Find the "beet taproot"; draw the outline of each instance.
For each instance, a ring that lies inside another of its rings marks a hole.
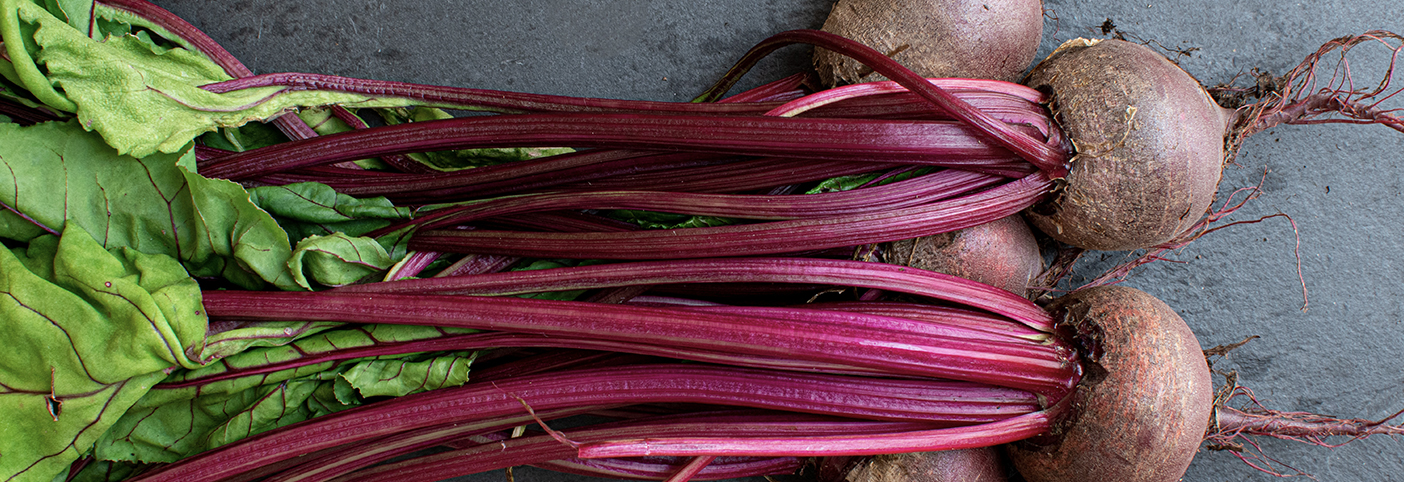
[[[1076,291],[1054,301],[1048,310],[1063,317],[1059,325],[1063,337],[1081,347],[1085,375],[1075,391],[1066,401],[1065,418],[1056,423],[1050,436],[1009,445],[1009,453],[1018,472],[1030,482],[1116,481],[1121,482],[1173,482],[1184,474],[1203,439],[1213,404],[1213,388],[1208,366],[1195,335],[1167,304],[1141,291],[1121,286],[1104,286]]]

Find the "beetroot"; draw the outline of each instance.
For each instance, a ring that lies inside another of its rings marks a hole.
[[[1032,71],[1025,84],[1052,94],[1052,112],[1077,150],[1065,186],[1054,199],[1029,211],[1029,223],[1060,241],[1087,249],[1126,250],[1158,245],[1182,233],[1207,211],[1220,179],[1227,111],[1217,105],[1195,79],[1164,57],[1145,46],[1118,40],[1091,41],[1079,38],[1065,43]]]
[[[846,476],[847,482],[1005,482],[1008,478],[1001,455],[995,447],[959,450],[898,454],[877,456],[854,467]]]
[[[839,0],[821,29],[858,41],[886,54],[924,77],[954,77],[1016,81],[1030,65],[1041,40],[1043,9],[1040,0],[906,0]],[[822,82],[827,86],[885,79],[857,61],[824,49],[815,49],[814,63]]]
[[[1056,423],[1050,437],[1013,444],[1009,451],[1016,468],[1030,482],[1074,481],[1169,482],[1181,478],[1203,439],[1213,402],[1213,389],[1207,364],[1195,336],[1170,306],[1139,290],[1114,285],[1076,291],[1055,301],[1048,310],[1063,317],[1059,327],[1084,351],[1084,378],[1067,401],[1067,418]]]
[[[883,248],[883,262],[905,265],[952,275],[1005,289],[1025,297],[1033,281],[1043,270],[1043,260],[1032,232],[1020,216],[1010,216],[996,221],[953,232],[889,243]]]

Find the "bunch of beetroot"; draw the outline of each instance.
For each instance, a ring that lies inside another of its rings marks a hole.
[[[312,283],[303,291],[250,291],[207,279],[200,304],[212,331],[289,322],[433,326],[430,336],[331,349],[265,365],[229,365],[218,374],[178,370],[151,391],[194,389],[291,370],[317,371],[365,357],[403,358],[444,351],[478,350],[468,382],[401,396],[364,397],[365,404],[260,431],[170,463],[144,464],[120,476],[134,480],[432,480],[524,464],[581,474],[677,481],[795,473],[831,480],[1005,480],[1004,456],[1029,481],[1174,481],[1183,475],[1206,436],[1245,433],[1309,436],[1399,433],[1399,428],[1364,421],[1304,420],[1230,409],[1215,391],[1200,343],[1172,308],[1144,293],[1124,287],[1088,287],[1055,298],[1034,231],[1080,250],[1152,249],[1183,242],[1202,228],[1225,161],[1244,134],[1330,112],[1403,130],[1399,117],[1341,93],[1316,93],[1235,110],[1221,108],[1195,79],[1146,46],[1116,40],[1067,42],[1022,78],[1040,38],[1042,10],[1038,1],[933,2],[921,16],[894,13],[892,2],[840,1],[823,31],[786,31],[758,45],[695,104],[558,97],[362,80],[315,74],[253,74],[196,29],[145,2],[121,0],[105,4],[150,20],[152,29],[218,62],[233,80],[199,86],[207,92],[324,92],[403,100],[419,110],[330,107],[329,115],[348,128],[323,136],[294,114],[267,120],[291,140],[249,150],[196,146],[197,173],[250,187],[319,183],[344,196],[381,196],[415,215],[358,231],[399,256],[395,266],[346,283]],[[799,75],[728,97],[730,86],[762,56],[795,42],[815,45],[820,90]],[[524,150],[529,158],[446,169],[436,159]],[[22,104],[6,111],[9,118],[42,123],[63,114]],[[90,454],[72,465],[70,476],[108,468]],[[872,26],[869,18],[911,18],[923,26]],[[494,115],[449,117],[428,108],[484,110]],[[971,31],[1008,40],[954,44]],[[369,128],[362,119],[374,112],[384,125]]]

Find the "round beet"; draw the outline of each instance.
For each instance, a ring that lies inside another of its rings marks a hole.
[[[883,249],[883,261],[948,274],[1002,288],[1025,297],[1033,281],[1043,271],[1043,259],[1032,231],[1020,216],[1010,216],[996,221],[953,232],[889,243]]]
[[[1057,299],[1048,309],[1061,317],[1060,328],[1084,353],[1084,379],[1066,402],[1066,418],[1054,425],[1053,434],[1045,440],[1021,442],[1010,446],[1009,452],[1016,469],[1030,482],[1116,481],[1121,482],[1174,482],[1184,474],[1205,434],[1213,401],[1213,389],[1207,363],[1195,336],[1176,313],[1163,302],[1139,290],[1114,285],[1080,290]]]
[[[838,0],[821,29],[858,41],[888,55],[911,70],[926,77],[972,78],[1017,81],[1032,62],[1041,39],[1043,10],[1041,0]],[[821,80],[827,86],[885,79],[856,61],[823,49],[815,49],[814,63]]]
[[[1051,111],[1076,148],[1065,187],[1051,200],[1028,211],[1029,223],[1061,242],[1084,248],[1102,250],[1127,250],[1159,245],[1184,232],[1205,214],[1216,192],[1224,156],[1224,140],[1228,111],[1219,107],[1195,79],[1149,47],[1124,41],[1076,39],[1065,43],[1032,70],[1025,84],[1052,94]]]
[[[883,455],[876,456],[858,465],[848,472],[845,478],[846,482],[1006,482],[1008,478],[1001,455],[995,447],[974,449]]]

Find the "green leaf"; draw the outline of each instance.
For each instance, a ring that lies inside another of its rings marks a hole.
[[[7,79],[26,88],[36,99],[57,110],[67,112],[75,112],[76,105],[56,89],[53,81],[46,76],[35,57],[40,48],[34,38],[39,27],[37,22],[43,18],[52,26],[78,32],[65,24],[66,20],[55,17],[40,6],[25,0],[0,0],[0,38],[3,42],[9,66],[3,70]]]
[[[396,207],[384,196],[360,199],[339,193],[324,184],[308,182],[276,186],[266,186],[249,189],[250,199],[257,205],[275,216],[307,223],[329,224],[364,219],[408,219],[414,212],[408,207]]]
[[[339,375],[364,398],[379,396],[398,396],[446,387],[458,386],[468,381],[469,370],[475,354],[463,355],[450,353],[441,355],[429,355],[396,359],[370,360],[356,364]]]
[[[406,219],[412,216],[413,210],[402,207],[396,207],[384,197],[359,199],[338,193],[329,187],[319,183],[297,183],[281,186],[256,187],[249,190],[252,202],[272,214],[294,244],[311,236],[328,236],[339,232],[352,236],[359,236],[391,224],[391,220]],[[392,258],[399,259],[405,255],[403,236],[390,236],[379,241]]]
[[[836,177],[825,180],[805,192],[805,194],[814,194],[830,192],[845,191],[856,189],[874,181],[883,174],[877,172]],[[883,185],[911,178],[931,172],[927,167],[904,172],[885,178],[875,185]]]
[[[735,219],[713,216],[700,216],[637,210],[612,210],[605,214],[610,217],[635,224],[647,229],[675,229],[720,226],[735,224]]]
[[[278,322],[217,322],[210,325],[199,361],[204,364],[257,347],[281,346],[300,338],[340,326],[339,322],[300,322],[280,321]]]
[[[222,128],[214,132],[208,132],[200,136],[200,143],[206,146],[231,151],[240,152],[276,144],[288,141],[287,137],[275,127],[266,123],[252,122],[239,127]]]
[[[396,262],[376,240],[371,238],[350,236],[343,233],[335,233],[327,236],[311,236],[298,243],[288,261],[288,267],[295,281],[305,289],[311,289],[313,283],[333,287],[347,285],[388,268]]]
[[[77,113],[84,127],[101,133],[117,151],[143,157],[155,152],[176,152],[202,133],[221,127],[239,126],[251,121],[268,119],[299,107],[339,103],[374,107],[407,103],[402,99],[381,99],[355,94],[309,91],[284,91],[276,86],[218,94],[199,88],[203,85],[231,79],[220,67],[198,52],[180,48],[166,48],[147,35],[113,35],[100,42],[89,38],[85,30],[75,29],[38,5],[18,0],[0,0],[0,28],[12,63],[24,86],[43,102],[58,109]],[[23,47],[29,44],[37,48],[37,53]],[[38,26],[32,30],[20,24]]]
[[[188,399],[145,398],[129,410],[103,437],[94,448],[99,459],[126,462],[170,462],[269,430],[301,421],[326,413],[308,406],[309,400],[314,400],[314,406],[320,409],[325,405],[313,397],[322,385],[329,387],[335,382],[336,369],[276,383],[260,384],[240,391],[211,393]],[[164,395],[163,390],[154,390],[150,395]]]
[[[106,250],[81,229],[70,225],[59,239],[50,235],[34,240],[27,248],[13,252],[0,246],[0,319],[4,320],[8,348],[0,351],[0,421],[0,478],[7,480],[50,480],[88,448],[133,404],[172,367],[198,367],[188,354],[199,351],[207,322],[200,306],[200,289],[175,260],[161,255],[146,255],[130,249]]]
[[[64,19],[73,28],[81,31],[88,29],[92,19],[91,12],[93,7],[92,0],[43,0],[48,11],[55,16]]]
[[[276,427],[355,406],[363,401],[349,381],[339,375],[354,370],[361,374],[355,378],[369,393],[398,393],[408,386],[440,387],[460,384],[467,380],[458,372],[465,370],[471,354],[455,355],[464,359],[454,363],[430,362],[425,370],[413,367],[404,374],[405,378],[383,375],[378,378],[372,373],[386,373],[380,366],[356,368],[363,364],[379,362],[375,357],[338,362],[328,361],[292,367],[302,359],[330,352],[388,343],[428,339],[471,331],[402,325],[368,325],[343,327],[300,338],[282,346],[256,348],[224,358],[199,369],[175,373],[135,404],[100,440],[93,451],[102,460],[169,462]],[[275,370],[267,373],[253,373],[267,366]],[[440,356],[425,356],[432,361]],[[411,357],[410,363],[421,361]],[[377,389],[379,383],[388,385]]]
[[[65,471],[54,478],[51,482],[116,482],[124,480],[136,473],[141,466],[133,464],[117,462],[95,460],[83,466],[78,473],[70,475]]]
[[[65,123],[48,122],[26,127],[0,123],[0,203],[9,208],[0,208],[0,237],[24,242],[46,232],[60,232],[68,223],[82,227],[106,248],[129,247],[145,253],[168,255],[180,259],[192,276],[220,276],[247,288],[258,288],[266,281],[284,289],[299,289],[286,269],[291,250],[286,234],[271,217],[249,201],[247,191],[233,182],[203,178],[181,165],[193,163],[193,153],[157,154],[140,159],[119,155],[95,135],[85,132],[72,121]]]

